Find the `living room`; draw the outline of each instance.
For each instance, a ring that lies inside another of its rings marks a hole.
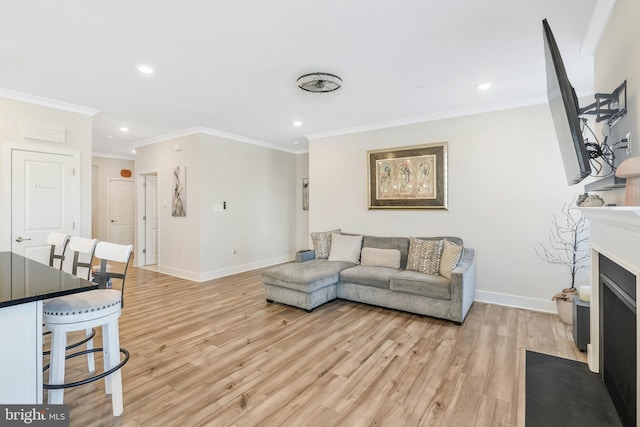
[[[340,228],[345,232],[386,236],[460,236],[468,247],[476,249],[477,280],[475,320],[486,319],[485,313],[498,313],[488,323],[531,320],[560,331],[562,325],[544,317],[556,310],[551,298],[567,281],[566,270],[539,260],[534,249],[547,241],[552,217],[584,191],[584,185],[567,186],[551,114],[543,98],[533,103],[503,105],[429,114],[413,120],[401,120],[308,134],[308,149],[281,148],[200,125],[138,141],[132,168],[130,159],[118,158],[124,169],[132,169],[141,197],[140,177],[155,173],[159,179],[161,227],[159,244],[162,252],[156,269],[172,278],[141,271],[134,274],[132,284],[154,279],[167,291],[167,284],[186,287],[204,298],[205,293],[195,284],[219,286],[227,293],[234,287],[227,278],[239,273],[239,284],[248,272],[291,260],[297,250],[310,248],[309,232]],[[443,142],[447,142],[448,209],[412,210],[369,210],[367,200],[367,151]],[[35,98],[18,99],[5,92],[0,99],[3,119],[0,134],[4,145],[0,159],[4,171],[10,170],[9,147],[41,147],[42,142],[24,141],[22,124],[28,122],[66,130],[65,150],[76,151],[80,172],[78,218],[80,235],[91,235],[91,167],[102,154],[93,142],[95,112],[62,110],[60,105],[44,105]],[[636,137],[640,115],[638,96],[640,41],[632,17],[640,15],[636,1],[595,2],[593,14],[609,3],[610,16],[593,51],[593,92],[608,92],[627,78],[628,114],[617,126],[631,133],[631,156],[640,152]],[[4,177],[0,197],[0,240],[2,250],[11,250],[11,187]],[[186,217],[172,217],[173,171],[178,166],[186,168]],[[324,309],[331,320],[356,309],[340,301],[338,307]],[[597,193],[608,203],[622,204],[622,189]],[[310,181],[310,208],[302,211],[302,179]],[[248,295],[259,299],[260,283],[251,278],[251,285],[239,285]],[[301,319],[306,312],[277,310],[288,322]],[[395,313],[392,322],[415,326],[416,321]],[[337,108],[339,93],[316,100]],[[511,312],[496,306],[523,308],[532,312]],[[580,283],[590,282],[588,270],[581,272]],[[591,96],[580,97],[580,105],[591,102]],[[525,54],[543,56],[542,50],[532,50]],[[135,300],[143,304],[144,296],[134,292]],[[196,303],[185,291],[176,294]],[[379,314],[381,309],[366,308],[367,313]],[[180,327],[185,340],[192,333]],[[176,336],[167,342],[183,343]],[[249,316],[250,309],[242,309],[243,316]],[[312,318],[322,322],[316,311]],[[140,357],[152,357],[141,350]],[[571,352],[562,347],[564,357]],[[531,73],[544,74],[544,68]],[[136,251],[136,262],[143,257]],[[482,333],[480,325],[472,331]],[[143,317],[131,314],[141,322]]]

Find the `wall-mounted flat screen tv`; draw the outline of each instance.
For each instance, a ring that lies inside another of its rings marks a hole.
[[[552,32],[546,19],[543,20],[547,84],[547,95],[554,124],[567,180],[569,185],[577,184],[592,173],[589,161],[589,155],[582,136],[579,114],[579,107],[575,91],[568,78],[559,50]]]

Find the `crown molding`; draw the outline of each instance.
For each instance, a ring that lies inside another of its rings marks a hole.
[[[210,135],[245,143],[260,146],[267,148],[290,153],[297,154],[299,150],[290,149],[263,141],[238,135],[201,126],[195,126],[195,127],[184,129],[155,137],[139,141],[133,145],[135,148],[158,143],[182,137],[198,134]]]
[[[467,116],[498,111],[543,104],[548,102],[545,96],[511,102],[497,103],[486,106],[455,110],[405,118],[396,120],[365,125],[306,135],[305,136],[308,140],[312,140],[378,130],[422,123],[440,120]]]
[[[0,88],[0,97],[6,98],[29,103],[80,114],[87,115],[92,117],[101,111],[100,110],[64,102],[56,100],[33,95],[23,93],[11,90]]]
[[[124,160],[131,160],[131,161],[135,160],[135,156],[116,155],[118,154],[104,153],[94,152],[93,154],[92,152],[92,157],[110,158]]]

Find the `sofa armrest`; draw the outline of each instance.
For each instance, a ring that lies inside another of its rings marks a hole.
[[[475,298],[476,280],[476,276],[475,253],[474,249],[468,248],[464,248],[462,258],[460,262],[452,272],[451,279],[451,284],[452,302],[456,308],[456,321],[462,322],[466,316]],[[461,318],[457,319],[459,313]]]

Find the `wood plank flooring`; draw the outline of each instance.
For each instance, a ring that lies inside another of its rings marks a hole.
[[[524,349],[585,361],[587,356],[576,349],[569,328],[552,315],[476,302],[463,326],[432,318],[341,300],[331,302],[310,312],[264,301],[260,269],[200,284],[132,266],[128,273],[123,314],[120,320],[121,345],[130,351],[131,359],[123,369],[124,415],[112,417],[110,397],[105,395],[103,380],[66,391],[65,402],[70,404],[70,426],[458,426],[516,426],[522,423]],[[68,361],[67,380],[82,378],[87,365],[81,357]]]

